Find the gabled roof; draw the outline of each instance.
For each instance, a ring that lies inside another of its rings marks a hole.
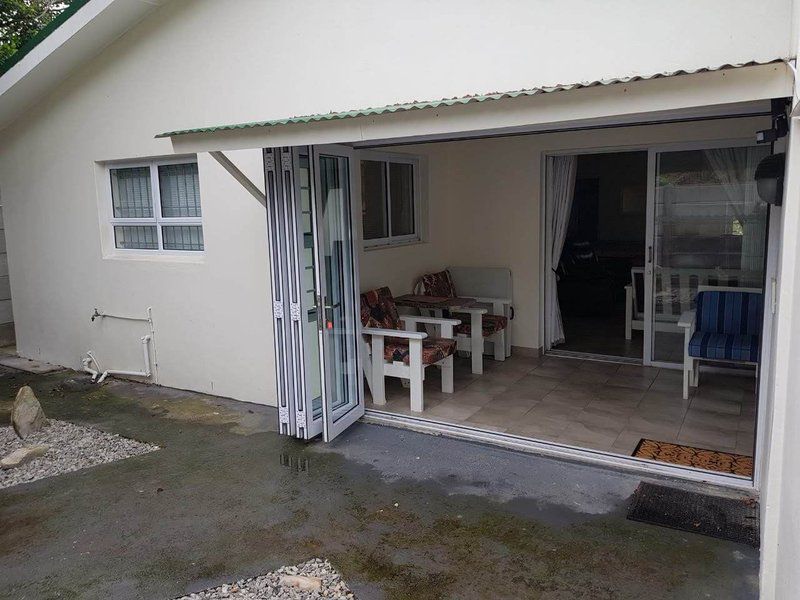
[[[27,55],[61,25],[65,22],[83,6],[91,0],[73,0],[71,4],[57,16],[47,25],[38,32],[13,54],[4,61],[0,62],[0,77],[4,74]]]
[[[130,29],[149,13],[159,7],[164,0],[75,0],[69,7],[0,66],[0,129],[4,128],[23,111],[37,101],[78,67],[96,55],[105,47]]]

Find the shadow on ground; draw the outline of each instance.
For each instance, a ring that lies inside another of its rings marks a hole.
[[[60,598],[165,599],[320,556],[330,559],[360,599],[519,598],[576,599],[757,598],[758,552],[745,546],[627,521],[623,515],[638,479],[630,475],[490,448],[470,443],[369,425],[357,425],[328,446],[282,438],[273,431],[277,416],[272,409],[162,388],[113,381],[101,388],[62,385],[73,372],[41,376],[4,370],[0,375],[0,419],[5,419],[18,386],[32,384],[48,415],[157,444],[161,451],[0,491],[0,598],[29,599]]]

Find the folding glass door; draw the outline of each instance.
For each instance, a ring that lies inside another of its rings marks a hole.
[[[694,308],[699,285],[763,288],[768,209],[757,195],[754,173],[759,161],[770,153],[770,148],[762,146],[724,146],[651,152],[650,229],[647,262],[648,288],[646,292],[647,307],[645,341],[645,361],[659,363],[682,363],[684,334],[676,325],[681,313]]]
[[[273,315],[280,432],[307,440],[322,433],[325,441],[331,440],[364,413],[363,392],[358,351],[359,324],[356,256],[353,231],[353,197],[358,197],[353,170],[352,150],[345,147],[326,146],[320,147],[271,148],[264,151],[267,191],[269,240],[273,298]]]

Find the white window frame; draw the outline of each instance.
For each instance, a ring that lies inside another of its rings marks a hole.
[[[378,151],[365,150],[359,152],[357,156],[359,163],[359,178],[360,174],[361,161],[371,161],[382,162],[386,164],[385,175],[385,186],[387,197],[387,237],[368,239],[363,238],[363,223],[359,223],[364,249],[371,249],[412,244],[424,241],[422,229],[423,225],[423,200],[425,196],[423,172],[424,166],[423,157],[409,154],[390,153]],[[390,163],[411,164],[413,171],[413,197],[414,219],[414,233],[405,235],[391,236],[391,194],[389,182]],[[362,214],[363,208],[359,208],[359,214]],[[359,207],[363,207],[363,198]]]
[[[198,164],[197,156],[108,163],[105,170],[108,194],[108,208],[111,242],[114,253],[130,255],[142,254],[147,255],[159,254],[200,255],[205,252],[205,238],[202,250],[192,250],[164,249],[162,227],[171,225],[176,226],[186,225],[203,227],[202,217],[164,217],[161,212],[161,205],[160,184],[158,170],[159,166],[185,164]],[[111,171],[118,169],[137,168],[146,167],[150,168],[151,193],[153,204],[153,217],[147,218],[114,218],[113,193],[111,179]],[[156,226],[158,249],[130,248],[121,248],[117,246],[115,226]],[[202,193],[201,195],[201,216],[202,212]]]

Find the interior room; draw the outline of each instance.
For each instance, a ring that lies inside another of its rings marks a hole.
[[[753,169],[768,150],[748,142],[764,122],[757,117],[730,120],[441,142],[360,149],[362,251],[358,256],[364,332],[384,331],[364,338],[367,410],[446,423],[624,457],[634,457],[752,478],[756,423],[756,360],[733,364],[696,361],[688,372],[684,364],[683,307],[695,310],[699,291],[710,286],[738,286],[752,291],[758,301],[763,274],[766,210],[754,194]],[[592,315],[598,281],[563,292],[556,286],[557,304],[562,302],[563,330],[554,333],[550,275],[571,251],[570,259],[586,248],[604,285],[603,311]],[[572,211],[560,245],[554,244],[551,192],[558,157],[571,156],[572,189],[562,186]],[[655,270],[650,297],[653,308],[645,322],[645,265],[648,190],[660,219],[653,225]],[[405,328],[429,334],[421,352],[423,367],[413,370],[415,340],[395,338],[384,330]],[[744,140],[728,154],[687,150],[718,139]],[[650,330],[652,353],[644,367],[645,330]],[[656,181],[648,181],[648,159],[656,162]],[[743,172],[731,175],[734,162],[744,156]],[[559,348],[590,355],[558,356]],[[377,343],[384,361],[373,361]],[[586,314],[570,305],[585,302]],[[397,310],[399,325],[389,317]]]
[[[609,152],[578,155],[574,192],[568,227],[558,269],[558,293],[565,335],[564,341],[555,347],[560,350],[636,359],[643,357],[643,331],[631,331],[630,340],[626,334],[626,286],[641,285],[634,274],[644,267],[646,236],[647,182],[647,151]]]

